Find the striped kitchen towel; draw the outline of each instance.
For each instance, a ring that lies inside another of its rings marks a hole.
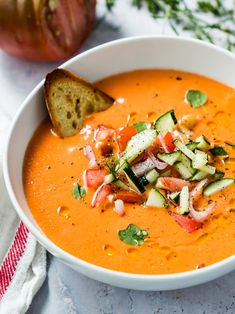
[[[31,303],[34,296],[44,281],[46,274],[46,252],[35,239],[24,225],[19,219],[11,204],[3,181],[2,168],[2,153],[4,148],[6,135],[6,130],[8,130],[10,119],[0,106],[0,189],[1,193],[0,204],[0,314],[18,314],[25,313]]]

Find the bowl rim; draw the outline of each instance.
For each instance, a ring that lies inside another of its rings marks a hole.
[[[90,263],[75,256],[69,253],[58,246],[48,238],[41,233],[38,229],[29,219],[21,208],[18,202],[12,187],[9,172],[9,154],[11,139],[13,135],[15,126],[25,107],[34,95],[43,87],[44,79],[36,85],[36,86],[28,95],[23,102],[12,120],[5,147],[3,154],[3,175],[9,196],[14,208],[18,215],[25,225],[33,235],[48,251],[58,253],[57,257],[58,257],[66,263],[75,265],[80,267],[80,269],[85,269],[89,271],[98,272],[102,275],[114,278],[132,281],[140,281],[144,283],[170,283],[174,280],[179,282],[185,279],[190,280],[210,274],[220,271],[220,273],[224,274],[235,269],[235,254],[215,263],[200,269],[167,274],[141,274],[124,272],[110,269]],[[235,56],[230,52],[213,44],[194,39],[181,36],[158,36],[152,35],[150,36],[133,36],[111,41],[100,45],[90,49],[77,55],[60,65],[59,68],[65,68],[71,65],[82,57],[95,53],[107,47],[121,44],[129,42],[154,40],[171,41],[180,41],[183,43],[192,43],[199,46],[203,46],[216,51],[234,60],[235,62]],[[230,270],[225,270],[227,266]]]

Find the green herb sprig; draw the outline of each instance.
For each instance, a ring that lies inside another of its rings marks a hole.
[[[144,229],[141,229],[137,226],[133,224],[129,224],[126,229],[118,231],[118,235],[121,241],[125,242],[127,244],[134,246],[139,246],[143,244],[144,243],[144,239],[148,236],[148,232]]]
[[[73,198],[78,199],[83,199],[85,197],[86,193],[86,192],[85,188],[81,186],[76,182],[77,183],[74,183],[72,191],[72,194]]]
[[[226,36],[226,48],[231,51],[235,46],[235,17],[233,5],[232,3],[229,7],[224,5],[224,0],[196,1],[196,7],[191,8],[189,0],[129,0],[133,7],[140,9],[146,7],[154,19],[166,19],[174,32],[179,36],[182,30],[190,31],[197,39],[205,40],[215,44],[222,34]],[[106,8],[111,11],[115,4],[119,0],[106,0]],[[208,22],[208,20],[212,20],[214,22]],[[219,34],[215,34],[215,29]],[[202,13],[204,17],[200,17]]]

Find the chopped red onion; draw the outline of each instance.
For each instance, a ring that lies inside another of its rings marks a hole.
[[[208,183],[208,179],[204,179],[194,188],[190,194],[189,204],[190,216],[195,220],[198,222],[201,222],[205,220],[214,210],[216,206],[216,203],[214,202],[209,205],[206,209],[202,211],[198,211],[194,209],[193,204],[193,200],[194,198],[197,194],[202,192],[202,189],[204,185]]]
[[[205,179],[203,180],[197,184],[195,188],[191,191],[190,196],[192,199],[200,192],[202,191],[203,186],[207,184],[208,183],[208,179]]]
[[[151,158],[147,158],[145,161],[138,163],[132,166],[132,169],[134,172],[138,177],[143,175],[147,172],[155,168],[155,164],[152,160]]]
[[[193,208],[193,201],[191,198],[189,202],[190,215],[192,218],[198,222],[201,222],[205,220],[214,210],[216,206],[216,203],[214,202],[209,205],[206,209],[202,211],[198,211]]]
[[[115,205],[114,211],[120,216],[123,216],[125,214],[125,210],[124,203],[122,200],[118,199],[117,200],[116,199],[114,203]]]
[[[162,170],[166,168],[167,166],[168,168],[168,164],[157,159],[153,154],[153,153],[148,151],[148,154],[150,158],[154,164],[155,166],[158,170]]]
[[[109,203],[113,203],[114,197],[114,195],[113,194],[109,194],[107,197]]]
[[[97,163],[96,158],[94,152],[92,148],[88,143],[84,148],[84,155],[87,156],[88,160],[89,158],[89,165],[90,167],[95,166],[97,166]]]

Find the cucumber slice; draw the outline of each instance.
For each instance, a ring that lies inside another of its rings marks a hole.
[[[194,177],[190,178],[190,181],[199,181],[203,179],[207,176],[208,176],[208,173],[203,171],[198,170],[193,176]]]
[[[163,161],[170,165],[173,165],[179,158],[181,154],[181,152],[179,151],[174,151],[176,152],[166,153],[158,154],[157,157]]]
[[[202,166],[199,170],[206,172],[209,174],[213,175],[214,173],[215,175],[216,169],[216,168],[212,166],[208,165],[203,165],[205,166]]]
[[[202,135],[196,139],[196,142],[200,142],[199,143],[197,147],[198,148],[204,150],[205,150],[209,149],[211,145],[209,141],[208,141],[204,135]]]
[[[174,165],[177,170],[180,174],[182,178],[187,180],[188,179],[192,176],[192,173],[189,168],[188,168],[181,162],[176,162]]]
[[[172,192],[169,196],[169,197],[173,202],[178,203],[179,201],[180,196],[180,192]]]
[[[180,193],[180,197],[179,200],[180,204],[179,209],[179,213],[182,215],[187,214],[189,211],[189,189],[186,185],[185,187],[183,187]]]
[[[208,160],[208,155],[206,153],[199,150],[195,150],[195,157],[192,162],[192,167],[198,169],[199,169],[205,165],[207,164]]]
[[[143,193],[145,190],[143,183],[141,182],[129,166],[126,166],[123,170],[126,176],[131,188],[132,188],[138,193]]]
[[[149,183],[154,183],[157,179],[159,177],[159,173],[154,169],[153,169],[147,173],[146,176],[145,176]]]
[[[177,148],[181,151],[182,151],[182,153],[192,160],[195,158],[195,154],[184,144],[177,139],[173,141],[173,142]]]
[[[192,151],[194,151],[198,146],[199,142],[188,142],[190,143],[186,144],[186,147]]]
[[[104,181],[106,184],[110,184],[112,182],[116,180],[116,178],[113,173],[109,173],[111,174],[106,175],[104,179]]]
[[[190,143],[186,144],[186,147],[191,150],[195,150],[197,147],[199,143],[200,142],[188,142]]]
[[[168,207],[168,203],[167,203],[166,199],[163,194],[159,192],[156,188],[152,188],[149,195],[147,200],[146,205],[149,206],[161,208],[166,208]]]
[[[235,183],[235,180],[232,178],[223,178],[225,179],[220,179],[216,181],[210,183],[204,188],[203,193],[204,196],[210,196],[233,184]]]
[[[167,132],[171,132],[174,130],[176,123],[177,125],[177,120],[175,116],[174,110],[170,110],[161,116],[155,121],[154,126],[157,132],[161,134],[163,137]]]
[[[130,189],[128,185],[127,185],[122,181],[118,179],[118,180],[113,181],[112,184],[113,184],[123,190],[125,190],[129,191]]]
[[[138,177],[139,181],[145,186],[149,184],[150,183],[147,179],[145,175],[141,177]]]
[[[179,156],[179,161],[182,162],[182,163],[188,170],[191,174],[191,176],[195,174],[196,171],[197,170],[192,167],[192,161],[187,157],[183,154],[181,154],[180,158]]]
[[[155,130],[145,130],[141,132],[132,137],[127,144],[126,148],[119,160],[116,169],[118,171],[123,170],[126,164],[126,162],[130,162],[132,161],[146,149],[151,145],[152,145],[155,140],[157,136],[157,134]]]

